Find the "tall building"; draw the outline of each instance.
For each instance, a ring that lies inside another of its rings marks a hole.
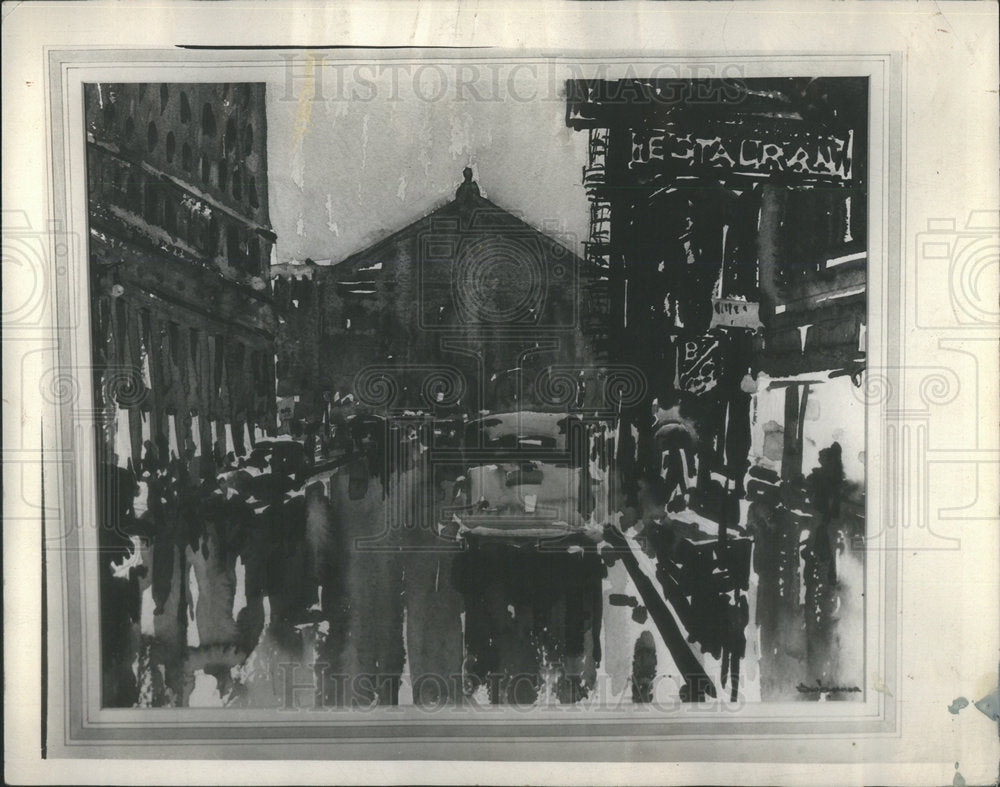
[[[863,78],[730,80],[575,80],[568,83],[567,125],[589,134],[589,155],[582,179],[591,201],[591,233],[585,256],[604,272],[601,297],[606,304],[608,340],[650,377],[654,396],[670,398],[681,391],[697,402],[706,422],[720,426],[702,437],[714,455],[713,466],[740,488],[750,447],[750,390],[759,371],[775,379],[820,372],[855,374],[864,366],[864,348],[867,187],[867,83]],[[801,430],[787,429],[786,475],[801,471]],[[789,412],[799,400],[797,383],[788,380]]]
[[[191,470],[200,475],[211,471],[214,464],[200,459],[242,453],[256,436],[273,429],[275,419],[274,362],[275,319],[269,284],[269,263],[275,238],[268,213],[265,86],[261,83],[229,84],[98,84],[85,85],[93,340],[97,402],[106,410],[106,448],[120,466],[138,469],[149,444],[160,456],[192,459]]]
[[[858,575],[863,564],[865,423],[862,381],[866,364],[868,84],[864,78],[779,78],[738,80],[578,80],[568,82],[567,125],[589,134],[589,155],[582,179],[591,201],[591,232],[586,257],[602,270],[609,342],[645,373],[662,405],[650,430],[649,410],[630,414],[648,446],[633,468],[626,453],[619,455],[626,490],[637,496],[639,474],[655,487],[657,471],[679,453],[668,439],[681,428],[695,432],[698,483],[690,504],[666,514],[660,577],[691,636],[708,652],[744,653],[750,549],[744,538],[726,541],[727,528],[752,537],[761,651],[761,694],[764,699],[794,699],[798,682],[820,680],[826,685],[852,685],[863,678],[851,666],[862,640],[856,621],[834,611],[856,608],[861,588],[838,580],[839,565],[852,565],[847,577]],[[677,538],[695,524],[702,540]],[[717,544],[703,535],[717,528]]]

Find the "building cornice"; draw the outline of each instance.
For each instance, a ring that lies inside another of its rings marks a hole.
[[[143,160],[134,159],[124,152],[115,144],[94,138],[92,135],[88,135],[88,144],[101,151],[115,157],[131,166],[137,166],[157,179],[167,182],[199,201],[206,203],[211,209],[223,213],[247,226],[272,243],[276,241],[276,235],[270,225],[261,224],[252,218],[235,210],[208,193],[190,183],[163,171]]]
[[[270,288],[263,277],[259,277],[264,285],[260,290],[255,289],[249,281],[240,282],[227,277],[204,258],[193,256],[177,245],[158,246],[148,237],[118,216],[97,211],[92,208],[90,214],[91,234],[106,245],[112,247],[116,244],[126,247],[132,247],[156,255],[167,257],[173,262],[187,266],[195,276],[209,277],[213,281],[236,293],[269,306],[273,305]],[[120,262],[98,263],[101,268],[109,268],[133,263],[135,259],[124,259]],[[125,228],[133,230],[129,235],[123,238]]]

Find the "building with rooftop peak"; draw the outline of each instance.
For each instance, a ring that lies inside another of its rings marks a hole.
[[[581,293],[591,279],[589,266],[559,241],[559,226],[532,227],[512,212],[484,198],[468,167],[454,197],[419,219],[333,265],[319,266],[311,260],[273,268],[274,298],[279,315],[278,393],[322,406],[323,396],[354,393],[358,402],[379,410],[427,410],[446,403],[469,412],[497,409],[531,397],[544,369],[592,368],[596,357],[595,338],[586,332],[591,305]]]

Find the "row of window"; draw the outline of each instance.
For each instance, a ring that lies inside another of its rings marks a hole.
[[[249,372],[253,391],[267,391],[270,385],[267,353],[262,350],[252,350],[248,355],[247,348],[243,343],[227,339],[221,335],[207,335],[197,328],[182,329],[178,322],[170,321],[161,328],[158,343],[152,333],[152,320],[150,312],[146,307],[139,310],[140,326],[145,346],[154,353],[152,360],[154,364],[168,356],[173,367],[179,370],[186,370],[188,358],[192,361],[195,377],[192,383],[199,386],[201,375],[200,351],[213,349],[212,385],[216,396],[221,390],[224,370],[228,365],[230,390],[240,386],[239,380]]]
[[[255,275],[267,264],[265,245],[253,231],[239,222],[224,218],[221,223],[217,211],[207,210],[204,205],[178,188],[135,169],[127,163],[110,157],[96,155],[91,157],[90,185],[100,184],[100,197],[144,218],[147,224],[164,229],[171,235],[180,239],[208,257],[224,256],[238,270]]]
[[[224,154],[239,154],[238,128],[235,117],[231,116],[227,120],[223,138]],[[200,129],[203,136],[213,138],[217,133],[215,113],[210,102],[205,102],[202,108]],[[103,114],[105,129],[113,129],[117,119],[117,101],[108,100],[104,105]],[[253,152],[254,132],[252,122],[246,122],[242,135],[242,147],[244,157],[249,155]],[[150,121],[147,128],[147,147],[151,151],[155,148],[158,140],[156,121]],[[123,127],[123,136],[130,140],[136,130],[133,118],[130,114],[125,120]],[[180,118],[183,124],[190,122],[190,110],[185,97],[182,93]]]
[[[249,109],[252,97],[252,89],[249,85],[243,84],[236,87],[236,99],[241,109],[245,111]],[[159,87],[159,110],[162,115],[169,104],[171,96],[171,85],[162,82]],[[190,119],[190,104],[186,90],[180,90],[179,95],[181,120],[187,123]],[[224,83],[221,87],[221,97],[224,101],[229,97],[232,86],[228,83]],[[140,100],[144,98],[149,86],[149,83],[139,83],[138,95]]]
[[[229,391],[241,398],[250,392],[253,396],[265,396],[274,389],[271,365],[272,354],[266,350],[254,349],[235,339],[194,327],[183,326],[174,320],[154,319],[149,307],[134,308],[121,299],[114,299],[104,296],[97,300],[97,315],[101,332],[108,340],[108,347],[120,363],[128,356],[139,358],[145,353],[148,359],[154,390],[163,383],[170,387],[179,375],[189,386],[214,398],[221,394],[224,375],[228,378]],[[135,335],[141,344],[126,352],[125,347],[129,335]],[[138,334],[130,334],[127,325],[133,321],[137,322]],[[189,370],[193,371],[193,379],[188,377]],[[250,383],[248,392],[245,381]]]
[[[198,166],[202,182],[231,195],[235,201],[248,204],[253,211],[260,209],[260,199],[254,176],[244,178],[242,161],[231,161],[240,156],[241,148],[243,157],[249,156],[253,153],[254,131],[253,122],[247,122],[240,133],[235,116],[227,119],[222,141],[221,157],[214,162],[206,155],[201,156]],[[214,109],[207,101],[202,107],[201,132],[207,137],[214,137],[217,133]],[[161,143],[161,135],[155,119],[146,124],[146,150],[151,153],[155,152]],[[163,150],[167,163],[173,164],[178,154],[176,134],[170,129],[162,140]],[[135,122],[130,114],[122,124],[122,141],[125,146],[137,144]],[[181,146],[179,164],[186,172],[192,172],[195,167],[191,145],[186,142]],[[106,127],[112,127],[115,121],[116,103],[110,96],[104,105],[104,119]],[[190,121],[190,109],[185,92],[181,92],[181,118],[184,123]]]
[[[200,159],[199,169],[202,182],[231,193],[235,201],[242,202],[245,198],[251,209],[256,210],[261,207],[255,179],[252,175],[247,178],[245,190],[241,169],[238,165],[233,167],[231,177],[229,163],[225,155],[214,164],[204,155]],[[176,138],[171,130],[165,137],[165,156],[168,163],[173,163],[176,155]],[[193,166],[191,146],[184,142],[180,153],[181,157],[180,164],[184,170],[190,172]],[[151,153],[158,144],[158,132],[155,123],[150,121],[147,132],[147,146]],[[126,123],[127,137],[131,133],[128,129],[131,119]],[[247,133],[252,136],[252,127],[248,124]]]

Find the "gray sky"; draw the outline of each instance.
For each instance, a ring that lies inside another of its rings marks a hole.
[[[579,254],[588,229],[589,208],[581,182],[581,169],[586,161],[586,134],[566,128],[561,84],[565,74],[557,74],[547,64],[445,64],[441,65],[347,66],[332,61],[312,69],[303,55],[288,80],[288,71],[268,83],[268,160],[271,221],[278,236],[277,261],[309,257],[337,261],[410,223],[453,197],[464,167],[470,164],[484,196],[555,236]],[[314,75],[321,74],[318,91]]]

